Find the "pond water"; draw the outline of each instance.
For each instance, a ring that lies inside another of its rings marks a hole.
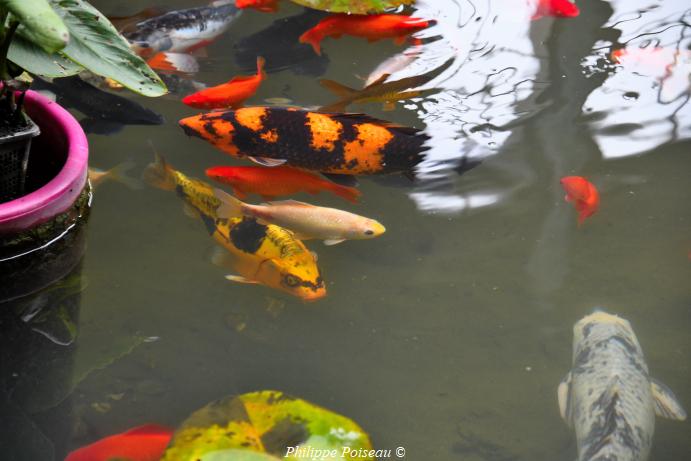
[[[196,409],[224,395],[276,388],[349,416],[369,432],[376,448],[404,447],[411,460],[572,460],[577,455],[573,433],[560,419],[555,389],[571,365],[573,323],[598,306],[629,319],[645,352],[651,374],[671,387],[687,410],[691,408],[691,225],[689,72],[691,61],[691,13],[686,2],[644,0],[579,2],[579,17],[534,19],[529,3],[516,0],[419,0],[415,15],[438,20],[436,25],[420,33],[419,58],[396,73],[396,77],[419,75],[450,62],[442,73],[424,86],[434,91],[385,111],[379,103],[349,106],[350,110],[426,130],[431,147],[414,183],[404,178],[360,178],[361,202],[355,206],[328,194],[295,196],[298,200],[346,209],[381,221],[388,231],[380,238],[325,246],[314,240],[306,245],[316,252],[329,294],[312,304],[263,286],[235,284],[224,279],[227,270],[211,263],[214,245],[200,220],[187,218],[176,195],[148,187],[133,190],[114,182],[102,183],[95,191],[82,274],[77,340],[70,346],[73,366],[61,419],[47,422],[65,432],[55,451],[57,460],[71,449],[148,421],[175,426]],[[270,73],[248,106],[281,97],[308,108],[336,100],[317,80],[325,77],[356,88],[381,61],[406,49],[387,40],[371,43],[357,38],[325,39],[321,61],[309,53],[285,57],[273,41],[251,38],[277,20],[302,14],[302,7],[284,1],[276,15],[247,11],[199,60],[198,81],[213,85],[253,71],[255,55],[264,53]],[[181,131],[176,121],[195,113],[174,94],[154,100],[126,95],[166,117],[161,126],[128,126],[113,135],[89,134],[92,167],[108,168],[131,159],[137,177],[154,157],[149,142],[176,168],[199,179],[210,166],[246,164]],[[691,454],[690,424],[657,419],[651,460],[686,460]],[[585,176],[597,186],[601,199],[600,209],[578,227],[574,207],[565,201],[559,179],[571,175]],[[610,51],[622,47],[679,50],[663,65],[654,59],[615,60]],[[93,3],[106,14],[130,14],[151,4],[147,0],[101,1]],[[191,2],[175,0],[165,6],[186,8]],[[468,161],[479,165],[459,174]]]

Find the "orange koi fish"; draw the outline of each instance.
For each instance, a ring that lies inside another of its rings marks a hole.
[[[584,178],[579,176],[567,176],[559,180],[566,192],[565,200],[568,202],[573,202],[575,207],[578,212],[578,224],[581,225],[586,218],[592,215],[597,211],[599,204],[599,193],[593,184]]]
[[[278,0],[236,0],[235,3],[236,7],[241,9],[248,8],[252,8],[262,12],[274,12],[278,11]]]
[[[253,193],[261,195],[264,200],[271,200],[279,196],[291,195],[300,192],[306,192],[314,195],[322,191],[329,191],[351,202],[356,203],[360,193],[357,189],[333,183],[310,172],[286,166],[281,166],[270,168],[255,166],[238,166],[230,167],[219,166],[206,169],[206,175],[216,181],[230,185],[237,197],[244,200],[248,194]]]
[[[120,459],[131,461],[158,461],[162,456],[173,434],[173,429],[151,424],[135,428],[123,433],[106,437],[94,443],[71,452],[64,461],[106,461]]]
[[[326,37],[340,38],[344,34],[365,38],[370,42],[386,38],[392,38],[396,44],[402,44],[410,34],[428,27],[434,22],[405,15],[386,14],[362,15],[334,14],[322,20],[318,24],[301,35],[299,39],[300,43],[309,43],[317,54],[321,54],[320,42]]]
[[[579,15],[580,11],[573,1],[567,0],[538,0],[536,9],[531,19],[536,20],[546,16],[559,17],[565,18],[566,17],[575,17]]]
[[[187,74],[195,73],[199,71],[199,64],[194,56],[184,53],[160,52],[147,60],[147,64],[153,69],[161,71],[168,72]]]
[[[182,102],[192,107],[206,109],[213,109],[233,107],[233,108],[240,107],[245,100],[255,94],[260,84],[266,77],[263,69],[265,62],[263,57],[257,57],[257,74],[253,76],[236,76],[228,82],[220,85],[205,89],[183,98]]]
[[[188,135],[203,139],[229,154],[239,158],[248,157],[257,163],[267,166],[287,165],[325,173],[353,175],[365,174],[410,173],[423,158],[422,152],[430,148],[424,145],[428,137],[416,129],[397,125],[362,114],[321,113],[290,107],[284,108],[259,106],[200,114],[180,120],[179,124]]]

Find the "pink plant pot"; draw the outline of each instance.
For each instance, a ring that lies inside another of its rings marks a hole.
[[[47,221],[65,211],[73,204],[86,184],[88,167],[88,145],[86,137],[80,125],[72,115],[55,102],[33,91],[27,91],[25,99],[25,108],[27,113],[40,128],[42,134],[36,139],[41,147],[41,155],[52,157],[52,161],[65,159],[63,167],[54,178],[38,189],[14,200],[0,204],[0,234],[10,234],[26,230]]]

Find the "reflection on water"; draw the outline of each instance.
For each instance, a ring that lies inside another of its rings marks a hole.
[[[68,451],[147,421],[176,426],[192,411],[221,396],[269,387],[284,390],[335,410],[360,422],[378,448],[407,447],[409,459],[459,460],[572,460],[575,456],[573,433],[559,418],[555,390],[571,360],[572,324],[599,305],[632,321],[653,374],[665,380],[687,408],[691,405],[688,290],[691,217],[689,210],[688,16],[683,2],[579,1],[580,15],[573,18],[535,17],[535,4],[518,0],[419,0],[415,16],[436,18],[436,25],[415,34],[420,42],[407,47],[346,37],[324,41],[325,60],[282,41],[274,58],[266,58],[270,73],[250,104],[281,97],[296,105],[320,107],[335,98],[317,84],[317,74],[357,89],[385,60],[391,82],[448,67],[420,88],[432,93],[396,104],[396,111],[383,112],[380,102],[354,105],[348,109],[424,130],[432,138],[414,183],[402,176],[361,178],[362,200],[348,210],[382,221],[388,232],[376,240],[328,246],[306,242],[317,254],[330,294],[312,306],[261,286],[231,285],[222,277],[227,271],[211,265],[212,244],[198,221],[185,218],[176,199],[149,189],[133,191],[108,182],[98,189],[85,267],[90,287],[83,294],[79,335],[75,343],[60,314],[25,329],[37,339],[77,350],[69,390],[74,406]],[[181,95],[151,100],[126,95],[164,115],[167,123],[156,127],[129,126],[113,137],[90,135],[94,166],[113,165],[133,157],[140,172],[151,160],[148,138],[184,173],[202,178],[207,167],[241,163],[182,133],[175,121],[196,113],[179,102]],[[295,37],[304,9],[284,1],[277,16],[249,11],[209,48],[192,80],[214,85],[255,66],[256,55],[272,45],[264,31],[282,25]],[[600,210],[579,228],[572,205],[564,202],[560,177],[581,174],[597,185],[602,201]],[[691,449],[687,424],[658,423],[651,460],[681,460]],[[346,208],[338,199],[323,194],[299,199]],[[43,319],[32,312],[45,309],[36,303],[24,310],[26,318]],[[147,0],[126,3],[134,10],[149,5]],[[177,0],[170,7],[187,7],[191,1]],[[109,1],[96,2],[102,9],[115,8]]]

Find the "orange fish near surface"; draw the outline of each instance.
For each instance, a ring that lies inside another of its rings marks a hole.
[[[402,44],[410,34],[428,27],[434,22],[405,15],[385,14],[364,15],[334,14],[322,20],[318,24],[301,35],[299,39],[300,43],[309,43],[317,54],[321,54],[320,42],[326,37],[340,38],[344,34],[365,38],[370,42],[386,38],[392,38],[396,44]]]
[[[559,17],[565,18],[568,17],[577,17],[581,12],[574,2],[567,0],[537,0],[537,7],[531,19],[536,20],[546,16]]]
[[[204,109],[213,109],[233,107],[233,108],[241,106],[244,101],[255,94],[261,83],[266,77],[263,69],[265,62],[263,57],[257,57],[257,74],[253,76],[238,76],[226,83],[202,90],[198,92],[183,98],[182,102],[192,107]]]
[[[311,194],[316,194],[322,191],[329,191],[351,202],[356,203],[360,193],[357,189],[337,184],[324,179],[313,173],[290,167],[284,166],[269,168],[258,166],[236,166],[230,167],[219,166],[206,169],[206,175],[216,181],[230,185],[238,198],[245,199],[249,193],[260,194],[264,200],[271,200],[277,197],[289,195],[304,191]]]
[[[117,460],[140,461],[158,461],[162,456],[173,434],[173,429],[151,424],[135,428],[123,433],[106,437],[94,443],[76,450],[67,455],[65,461],[104,461]]]
[[[276,12],[278,9],[278,0],[235,0],[236,7],[241,9],[248,8],[252,8],[262,12]]]
[[[574,206],[578,212],[578,224],[581,225],[586,218],[592,215],[597,211],[599,204],[599,193],[593,184],[584,178],[579,176],[563,177],[560,181],[566,193],[565,200],[568,202],[573,202]]]
[[[397,125],[362,114],[320,113],[290,107],[286,108],[257,106],[224,111],[211,112],[182,119],[179,123],[188,135],[201,138],[233,156],[241,158],[246,157],[265,166],[287,165],[319,172],[352,175],[397,173],[412,173],[415,166],[423,160],[422,152],[429,148],[425,144],[429,137],[416,129]]]

